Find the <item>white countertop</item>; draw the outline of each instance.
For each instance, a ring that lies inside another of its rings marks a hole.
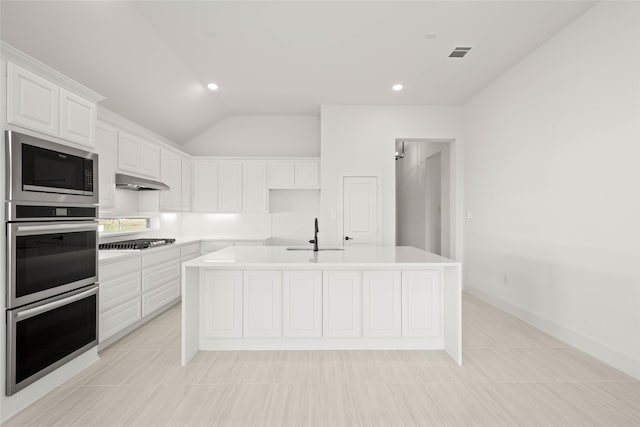
[[[295,250],[289,251],[286,246],[231,246],[195,259],[184,264],[185,267],[241,268],[246,267],[298,267],[303,268],[317,266],[329,267],[360,266],[385,267],[417,267],[425,265],[436,266],[450,266],[459,265],[456,261],[412,247],[404,246],[381,246],[347,247],[339,251],[324,251],[314,252],[310,250]]]

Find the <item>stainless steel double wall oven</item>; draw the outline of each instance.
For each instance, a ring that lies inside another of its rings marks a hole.
[[[97,222],[98,204],[98,158],[96,154],[8,130],[5,134],[6,158],[6,210],[7,274],[5,287],[7,336],[6,350],[7,372],[6,395],[12,395],[97,344],[98,260],[98,227]]]

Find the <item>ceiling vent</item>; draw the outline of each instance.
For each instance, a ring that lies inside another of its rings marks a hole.
[[[457,47],[450,53],[449,57],[452,58],[463,58],[471,49],[471,47]]]

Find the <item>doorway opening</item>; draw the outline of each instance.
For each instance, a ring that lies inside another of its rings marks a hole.
[[[451,141],[445,140],[417,139],[396,139],[396,152],[404,155],[396,155],[396,246],[411,246],[446,257],[453,257],[453,234],[452,229],[454,214],[452,207],[454,197]]]

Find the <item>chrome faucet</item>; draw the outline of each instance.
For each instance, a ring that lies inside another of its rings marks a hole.
[[[314,238],[313,240],[309,240],[309,243],[313,243],[314,244],[314,248],[313,250],[314,252],[318,252],[318,239],[317,234],[319,230],[318,227],[318,220],[319,219],[315,218],[315,229]]]

